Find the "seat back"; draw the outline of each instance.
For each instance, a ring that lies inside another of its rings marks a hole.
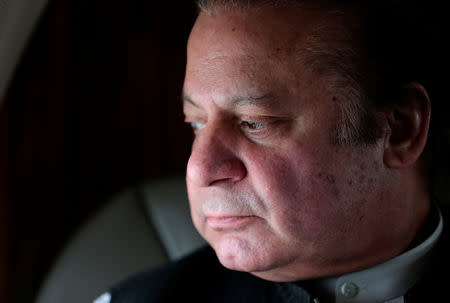
[[[184,177],[174,177],[144,184],[128,190],[112,200],[94,216],[88,220],[70,241],[54,265],[42,287],[38,297],[35,303],[55,303],[63,302],[68,303],[91,302],[110,287],[130,275],[181,257],[188,253],[205,244],[191,222]]]

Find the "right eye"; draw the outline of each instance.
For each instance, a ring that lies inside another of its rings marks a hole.
[[[189,122],[189,123],[194,131],[194,132],[197,131],[198,131],[204,128],[205,126],[205,124],[204,123],[196,122]]]

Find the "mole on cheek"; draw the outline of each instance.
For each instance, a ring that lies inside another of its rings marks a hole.
[[[378,162],[377,161],[373,161],[373,167],[376,172],[378,172],[380,170],[380,166]]]
[[[361,175],[359,178],[359,183],[361,184],[365,183],[366,179],[366,176],[365,175]]]
[[[320,172],[317,175],[318,178],[321,179],[325,180],[327,183],[331,184],[335,184],[336,182],[336,177],[334,175],[326,173]]]
[[[327,175],[326,178],[327,182],[331,184],[335,184],[336,179],[334,175]]]

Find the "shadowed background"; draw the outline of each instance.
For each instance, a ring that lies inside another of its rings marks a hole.
[[[25,49],[0,110],[0,181],[1,231],[0,302],[31,302],[51,264],[71,234],[101,206],[117,193],[144,180],[160,176],[183,173],[190,149],[191,131],[184,125],[180,97],[184,73],[186,41],[195,16],[194,6],[191,1],[177,1],[175,6],[165,1],[120,0],[52,0],[48,5]]]

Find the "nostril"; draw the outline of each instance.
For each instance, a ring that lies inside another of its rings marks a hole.
[[[237,158],[232,158],[234,159],[229,159],[220,161],[217,165],[216,171],[212,175],[213,177],[210,182],[208,186],[216,185],[221,182],[237,182],[241,180],[246,176],[247,172],[245,166],[241,160]]]

